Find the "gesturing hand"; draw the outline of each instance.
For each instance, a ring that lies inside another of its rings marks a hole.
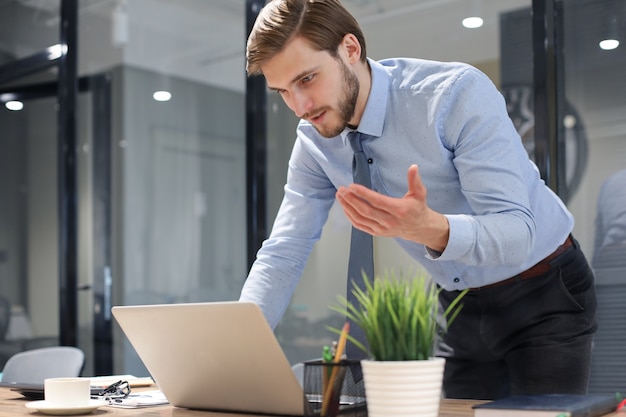
[[[426,203],[427,191],[421,179],[417,165],[411,165],[408,170],[407,177],[408,189],[406,194],[401,198],[395,198],[384,195],[357,184],[352,184],[347,187],[340,187],[336,194],[337,199],[342,206],[348,218],[355,227],[375,236],[398,237],[418,242],[438,251],[443,251],[446,247],[449,234],[449,226],[446,217],[430,209]]]

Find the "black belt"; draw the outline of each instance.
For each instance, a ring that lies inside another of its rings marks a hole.
[[[573,238],[569,234],[564,243],[557,248],[556,250],[541,261],[530,268],[510,278],[490,284],[477,288],[472,288],[469,290],[477,290],[494,287],[511,283],[515,281],[530,279],[544,275],[549,272],[551,267],[550,262],[563,253],[573,245]]]

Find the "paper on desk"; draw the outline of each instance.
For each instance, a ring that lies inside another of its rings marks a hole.
[[[154,385],[154,380],[150,377],[138,377],[131,375],[108,375],[106,376],[90,377],[90,382],[92,387],[96,387],[105,388],[114,383],[120,380],[128,382],[130,387],[142,387],[147,386]]]
[[[123,399],[115,399],[110,405],[111,407],[128,408],[139,408],[156,406],[169,404],[169,402],[160,390],[155,390],[151,391],[148,391],[131,394],[127,397]]]

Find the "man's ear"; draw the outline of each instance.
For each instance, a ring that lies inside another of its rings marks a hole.
[[[349,63],[352,64],[360,60],[361,50],[361,46],[356,36],[348,32],[344,37],[342,41],[339,46],[339,51],[341,56],[343,54]]]

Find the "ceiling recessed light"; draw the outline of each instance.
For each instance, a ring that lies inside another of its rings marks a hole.
[[[20,101],[13,100],[5,103],[5,107],[10,110],[14,111],[18,111],[22,110],[24,106],[22,102]]]
[[[65,54],[67,53],[67,46],[65,43],[64,45],[60,44],[56,44],[47,48],[48,58],[48,60],[52,61],[56,60],[60,58]]]
[[[571,129],[575,127],[577,123],[577,120],[575,116],[570,114],[569,114],[564,117],[563,122],[564,127],[568,129]]]
[[[462,25],[466,28],[471,28],[469,29],[477,28],[481,27],[483,24],[483,19],[480,17],[472,16],[474,17],[468,17],[464,19],[463,18]]]
[[[168,101],[171,99],[171,94],[169,91],[165,91],[161,90],[162,91],[157,91],[153,93],[153,96],[154,100],[163,102]]]
[[[619,41],[616,39],[604,39],[606,40],[602,40],[599,44],[600,48],[604,50],[611,50],[616,49],[619,45]]]

